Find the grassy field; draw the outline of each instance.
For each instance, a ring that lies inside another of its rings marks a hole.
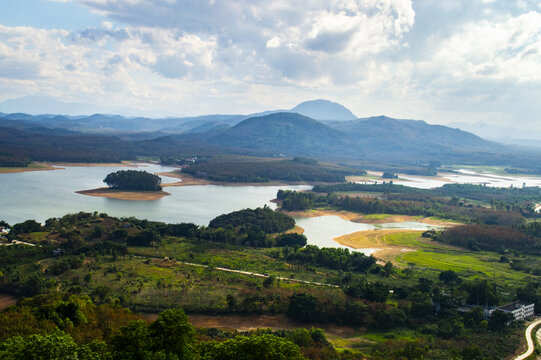
[[[509,264],[498,262],[500,255],[495,253],[483,252],[476,253],[472,252],[447,250],[439,252],[423,249],[417,251],[401,254],[395,258],[396,263],[402,266],[407,266],[414,263],[417,268],[422,268],[431,271],[452,270],[467,278],[493,278],[500,282],[508,282],[525,281],[529,275],[523,272],[515,271],[510,268]]]
[[[399,266],[404,268],[412,266],[422,269],[435,275],[444,270],[452,270],[467,278],[495,278],[499,283],[524,282],[530,275],[524,272],[513,270],[508,263],[499,262],[500,254],[493,252],[475,252],[426,239],[421,237],[422,231],[404,231],[392,229],[394,230],[387,230],[363,231],[343,236],[337,239],[339,243],[359,248],[376,248],[380,250],[375,253],[376,257],[386,261],[390,260]]]
[[[178,238],[168,238],[163,241],[158,249],[145,247],[135,248],[131,249],[135,255],[150,256],[155,256],[161,258],[167,257],[178,261],[209,265],[215,267],[221,267],[232,269],[266,274],[318,282],[327,282],[329,278],[336,276],[338,272],[331,270],[307,270],[302,267],[291,265],[283,261],[277,260],[270,256],[274,250],[270,249],[242,248],[236,246],[208,247],[204,244],[191,240],[182,239],[180,242]]]

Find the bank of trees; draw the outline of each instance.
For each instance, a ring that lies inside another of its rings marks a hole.
[[[265,234],[269,234],[281,232],[291,229],[295,226],[295,221],[291,216],[275,211],[266,206],[262,208],[250,209],[245,209],[227,214],[221,215],[210,221],[209,227],[215,229],[219,228],[235,230],[240,233],[243,234],[251,232],[264,232]]]
[[[108,174],[103,181],[111,188],[121,190],[144,191],[159,191],[162,189],[160,185],[161,183],[161,179],[158,175],[151,174],[145,171],[129,170],[121,170],[119,171]]]
[[[235,182],[268,182],[273,180],[290,181],[310,181],[333,182],[345,182],[345,176],[361,172],[357,170],[335,167],[330,167],[321,165],[316,161],[312,159],[298,157],[292,160],[263,160],[229,159],[216,158],[192,164],[182,171],[193,175],[197,177],[201,177],[216,181]]]
[[[515,228],[504,226],[493,226],[473,224],[465,225],[448,228],[440,233],[427,233],[427,236],[431,237],[439,241],[466,248],[476,251],[484,250],[495,251],[499,251],[503,249],[513,249],[517,250],[538,252],[541,248],[541,239],[530,235]]]
[[[322,359],[337,359],[338,355],[328,342],[323,331],[319,329],[308,330],[304,329],[273,331],[262,330],[245,333],[214,331],[203,329],[198,331],[189,323],[188,318],[182,309],[172,309],[161,312],[155,321],[147,322],[130,313],[127,309],[117,306],[105,305],[97,305],[87,298],[62,296],[58,294],[26,299],[19,305],[0,314],[0,359],[75,359],[90,360],[159,359],[184,360],[193,359],[216,360],[242,359],[247,360],[282,360],[286,359],[299,360],[305,359],[304,352]]]
[[[406,192],[389,194],[382,198],[371,198],[351,196],[341,196],[331,193],[324,195],[314,193],[279,190],[277,197],[282,203],[282,208],[291,211],[330,206],[345,210],[367,214],[395,214],[445,218],[467,223],[478,223],[492,225],[517,226],[523,223],[524,217],[518,212],[512,211],[491,209],[480,206],[466,205],[457,198],[451,198],[439,197],[420,192]],[[395,185],[389,184],[390,189]],[[319,190],[326,189],[320,186]]]

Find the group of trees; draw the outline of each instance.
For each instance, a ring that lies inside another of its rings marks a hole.
[[[376,259],[372,256],[367,256],[360,252],[351,252],[347,249],[333,248],[319,248],[313,245],[308,245],[302,248],[292,249],[283,253],[286,260],[296,263],[306,265],[319,266],[331,269],[350,271],[354,271],[365,272],[371,269],[376,263]]]
[[[132,314],[128,310],[117,305],[96,305],[89,298],[56,294],[25,299],[19,305],[0,313],[0,359],[76,359],[87,360],[162,359],[179,360],[183,359],[222,360],[236,359],[247,360],[283,360],[287,359],[300,360],[305,359],[304,354],[310,354],[310,358],[329,359],[338,359],[339,356],[327,340],[324,332],[320,329],[303,329],[272,331],[268,329],[243,333],[222,331],[215,329],[196,329],[190,324],[184,310],[177,308],[161,312],[155,321],[149,323]]]
[[[121,170],[119,171],[108,174],[103,181],[110,187],[114,189],[123,190],[148,191],[158,191],[162,190],[161,185],[161,179],[158,175],[151,174],[145,171],[129,170]]]
[[[340,196],[331,192],[324,195],[314,193],[279,190],[277,197],[282,203],[282,209],[293,211],[328,206],[332,206],[340,209],[367,214],[395,214],[446,218],[467,223],[475,223],[512,226],[520,225],[523,221],[523,217],[520,213],[511,211],[490,209],[480,206],[466,205],[456,197],[450,199],[420,192],[405,190],[399,187],[401,192],[389,194],[382,198],[374,198],[351,196]],[[382,190],[388,187],[392,190],[396,185],[389,185],[380,186]],[[318,191],[329,190],[328,187],[319,186]],[[345,188],[356,187],[361,184],[345,185]],[[362,185],[367,187],[378,186],[376,185]],[[341,185],[335,188],[341,189]]]
[[[272,180],[291,181],[310,181],[333,182],[341,182],[345,181],[345,176],[360,171],[347,168],[334,167],[330,167],[318,164],[316,160],[298,157],[291,160],[262,160],[228,159],[216,158],[201,162],[193,163],[182,171],[196,176],[207,178],[214,181],[237,182],[267,182]]]
[[[426,235],[436,240],[466,248],[476,251],[482,250],[499,251],[502,249],[517,249],[515,250],[538,252],[541,248],[541,239],[527,234],[514,228],[506,226],[492,226],[484,225],[471,224],[448,228],[441,232],[432,233],[427,233]]]
[[[227,214],[221,215],[210,221],[209,226],[211,228],[236,229],[240,234],[251,232],[259,232],[261,231],[267,234],[277,233],[292,229],[295,225],[295,221],[291,216],[275,211],[266,206],[262,208],[250,209],[245,209]]]

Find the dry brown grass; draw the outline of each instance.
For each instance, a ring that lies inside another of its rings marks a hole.
[[[16,304],[17,300],[14,296],[6,294],[0,294],[0,311],[1,311],[10,306]]]

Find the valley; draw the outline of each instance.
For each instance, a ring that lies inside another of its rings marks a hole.
[[[503,150],[491,160],[497,146],[470,134],[421,122],[380,117],[336,122],[291,113],[275,112],[259,116],[227,118],[228,124],[200,124],[192,133],[186,123],[180,133],[119,133],[113,136],[72,129],[61,135],[26,122],[6,132],[12,160],[27,160],[28,167],[7,167],[0,173],[2,205],[1,219],[11,226],[0,248],[0,288],[7,311],[0,313],[1,324],[17,324],[11,317],[20,316],[37,302],[61,311],[65,302],[80,307],[87,318],[95,316],[87,309],[115,307],[114,331],[91,334],[85,322],[66,327],[64,320],[53,325],[71,337],[81,333],[113,350],[117,345],[108,332],[121,336],[125,313],[143,321],[139,326],[152,326],[173,307],[181,307],[197,330],[199,342],[193,348],[203,355],[206,343],[246,334],[252,340],[264,335],[293,343],[306,358],[337,359],[398,359],[401,348],[411,349],[410,357],[458,357],[471,351],[484,354],[486,359],[514,353],[519,347],[523,324],[518,322],[506,326],[503,319],[484,320],[477,305],[496,306],[520,299],[541,304],[538,282],[541,235],[535,204],[541,203],[541,178],[529,172],[522,174],[499,164],[504,162],[515,169],[530,161],[535,165],[535,155]],[[127,188],[103,187],[106,177],[127,173],[156,180],[154,192],[126,181]],[[434,132],[438,142],[417,140],[416,133]],[[10,325],[0,332],[0,341],[18,330]],[[19,140],[30,132],[37,140],[29,145]],[[400,137],[418,145],[406,149],[396,140]],[[389,139],[384,130],[401,134]],[[467,312],[458,311],[464,305],[472,305]],[[73,152],[59,151],[59,144]]]

